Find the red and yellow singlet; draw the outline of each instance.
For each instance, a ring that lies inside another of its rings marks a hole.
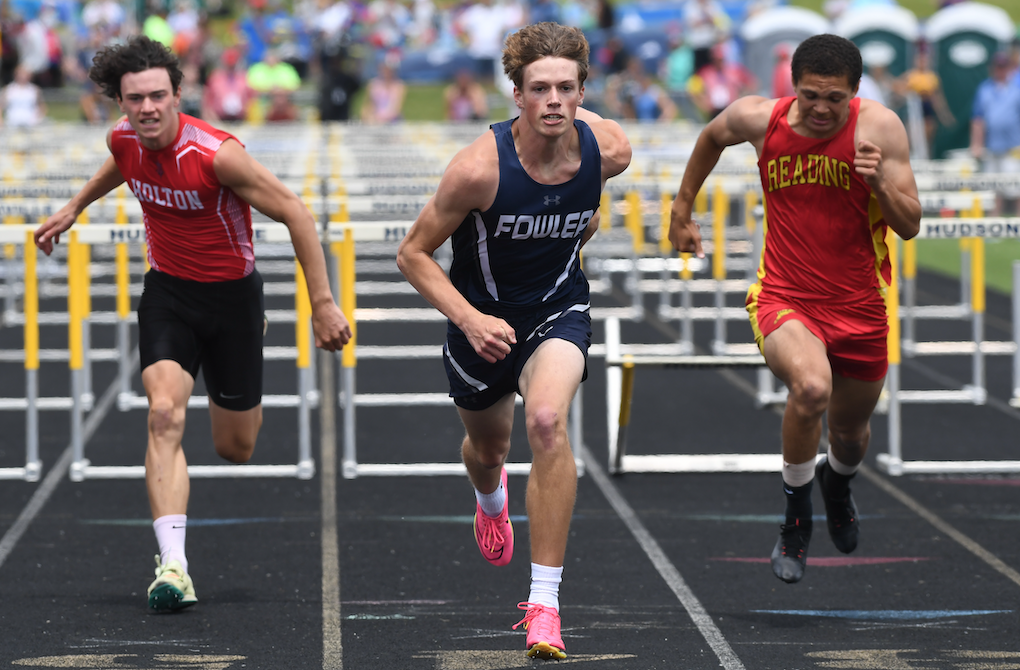
[[[758,273],[759,284],[765,289],[794,297],[842,302],[863,299],[869,293],[881,293],[890,280],[888,254],[884,241],[886,227],[878,204],[866,182],[854,170],[854,136],[861,99],[851,99],[848,120],[836,134],[826,139],[807,138],[790,129],[787,116],[794,98],[783,98],[778,101],[772,113],[759,162],[766,214],[764,251]]]
[[[121,173],[142,206],[149,262],[152,268],[181,279],[204,282],[230,281],[247,276],[254,270],[254,259],[251,211],[249,205],[217,180],[213,165],[214,156],[224,141],[235,137],[190,116],[179,113],[180,125],[177,137],[165,149],[154,151],[144,148],[127,119],[119,122],[112,132],[111,151]]]
[[[826,344],[835,372],[862,379],[879,379],[885,372],[885,336],[887,329],[884,295],[890,279],[890,267],[885,240],[886,226],[872,189],[854,169],[855,134],[861,99],[850,100],[848,121],[833,136],[822,139],[801,136],[790,127],[787,116],[795,98],[789,97],[778,100],[772,113],[758,163],[764,195],[766,217],[763,253],[757,275],[759,280],[748,291],[747,306],[758,345],[787,319],[799,319]]]

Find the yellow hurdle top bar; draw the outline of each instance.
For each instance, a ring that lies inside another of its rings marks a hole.
[[[922,217],[918,239],[945,239],[974,237],[1010,239],[1020,238],[1020,217],[950,218]],[[355,241],[399,241],[405,236],[414,221],[402,221],[329,223],[327,242],[342,242],[345,230],[352,230]],[[76,226],[72,230],[78,233],[80,244],[107,244],[138,241],[144,241],[144,224],[91,223],[87,226]],[[290,241],[289,230],[281,223],[255,223],[253,229],[255,242],[266,243],[285,243]],[[21,225],[2,225],[0,229],[0,244],[25,244],[25,230],[33,231],[37,226]],[[65,232],[62,243],[68,239]]]
[[[328,242],[343,242],[345,230],[352,230],[355,242],[370,241],[387,241],[398,242],[405,236],[414,221],[387,221],[383,222],[360,222],[330,223],[328,229]],[[65,243],[69,239],[67,235],[72,231],[77,233],[79,242],[85,244],[112,244],[126,242],[145,241],[144,224],[92,223],[86,226],[76,226],[62,236],[61,243]],[[281,223],[255,223],[253,227],[254,242],[259,243],[290,243],[289,229]],[[24,244],[26,231],[34,231],[37,226],[15,225],[0,226],[0,244]]]

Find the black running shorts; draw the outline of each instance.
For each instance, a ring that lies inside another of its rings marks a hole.
[[[195,378],[201,367],[210,400],[220,407],[236,411],[252,409],[261,403],[263,363],[263,330],[264,308],[263,281],[257,270],[242,279],[222,282],[200,282],[180,279],[151,269],[145,276],[143,293],[138,308],[140,361],[142,369],[160,360],[174,360]]]
[[[450,385],[450,395],[458,407],[476,411],[489,408],[509,393],[519,392],[518,381],[525,365],[540,344],[549,339],[561,339],[574,343],[586,359],[591,340],[590,305],[586,302],[582,304],[567,304],[550,313],[539,311],[523,318],[503,317],[515,330],[518,342],[511,346],[511,352],[503,359],[490,364],[476,353],[463,332],[448,320],[447,340],[444,350],[444,363]],[[581,380],[588,378],[586,365]]]

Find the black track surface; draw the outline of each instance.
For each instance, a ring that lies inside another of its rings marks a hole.
[[[724,667],[784,670],[798,668],[1003,670],[1020,667],[1020,585],[988,562],[1020,570],[1020,476],[886,476],[874,467],[875,455],[887,449],[887,418],[876,415],[868,469],[852,485],[863,518],[860,545],[848,566],[826,536],[824,518],[817,515],[807,574],[801,583],[789,586],[773,577],[767,561],[777,535],[783,501],[777,474],[630,474],[609,479],[680,576],[738,662]],[[143,481],[71,481],[61,477],[0,566],[0,667],[83,668],[246,668],[300,670],[323,668],[322,474],[312,479],[192,480],[187,549],[200,604],[175,615],[149,615],[144,597],[157,551]],[[342,663],[347,669],[503,669],[539,665],[524,656],[524,633],[509,628],[522,617],[515,605],[528,597],[529,567],[524,477],[510,477],[509,490],[518,548],[511,565],[494,569],[477,554],[470,525],[475,503],[466,477],[336,479]],[[722,662],[694,621],[590,473],[581,478],[560,596],[568,661],[581,669],[718,669]],[[777,453],[781,415],[756,407],[745,389],[754,383],[753,373],[640,369],[637,376],[630,453]],[[988,387],[997,406],[908,406],[904,413],[904,457],[910,459],[1018,459],[1020,413],[1004,407],[1013,387],[1008,356],[987,358]],[[456,461],[462,432],[452,405],[444,408],[358,409],[359,458],[365,462]],[[145,447],[145,412],[112,409],[86,446],[94,464],[141,464]],[[358,368],[359,392],[444,391],[445,378],[439,358],[418,362],[363,361]],[[605,368],[593,357],[584,389],[584,440],[597,468],[606,469]],[[298,433],[294,410],[267,409],[254,463],[294,463]],[[969,381],[970,359],[909,359],[903,366],[904,389]],[[361,344],[442,343],[443,325],[361,325]],[[0,483],[0,536],[7,537],[44,484],[5,480]],[[41,423],[45,479],[69,443],[67,412],[47,412]],[[24,424],[20,411],[2,414],[1,468],[24,464]],[[215,463],[205,411],[191,410],[184,446],[191,463]],[[649,320],[624,324],[624,342],[665,342],[675,338],[675,326]],[[990,294],[986,339],[1009,340],[1010,310],[1007,298]],[[959,294],[955,283],[925,274],[919,282],[925,302],[952,302]],[[266,393],[294,393],[293,364],[267,362]],[[42,394],[67,395],[67,371],[61,363],[43,365]],[[3,364],[0,394],[23,396],[23,375],[18,365]],[[967,326],[923,324],[922,338],[970,337]],[[113,364],[97,363],[94,386],[98,396],[115,380]],[[294,339],[292,324],[272,324],[267,344],[286,345]],[[529,461],[528,444],[519,420],[510,460]],[[43,347],[66,347],[65,330],[47,325]],[[96,346],[112,346],[112,327],[94,326]],[[421,305],[420,301],[365,298],[358,305]],[[17,328],[0,330],[3,348],[21,347]],[[731,341],[750,341],[750,328],[735,323],[728,334]],[[622,294],[594,298],[596,305],[624,304]],[[313,446],[319,464],[320,423],[314,414]],[[973,541],[970,550],[933,516]],[[711,326],[697,331],[698,343],[707,344]],[[604,341],[601,323],[596,323],[594,342]],[[343,426],[338,415],[337,451]],[[43,309],[63,309],[58,300]],[[816,493],[816,513],[825,513]]]

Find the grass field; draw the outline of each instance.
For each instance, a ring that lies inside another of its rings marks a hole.
[[[986,240],[985,245],[986,267],[986,282],[988,288],[1008,295],[1012,293],[1012,264],[1016,261],[1020,261],[1020,240]],[[923,268],[953,277],[959,277],[961,263],[960,240],[918,240],[917,245],[918,265]]]

